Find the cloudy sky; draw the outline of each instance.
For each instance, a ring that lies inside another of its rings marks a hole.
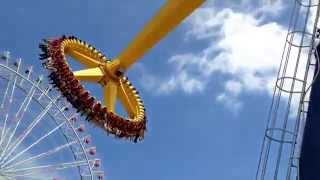
[[[179,180],[210,179],[233,180],[247,180],[255,177],[268,109],[285,39],[291,5],[279,0],[233,0],[219,1],[209,0],[196,11],[146,55],[129,72],[129,77],[140,92],[145,103],[149,122],[147,136],[143,142],[136,144],[115,140],[99,130],[89,129],[93,136],[107,176],[111,180]],[[83,1],[73,0],[65,1],[31,0],[27,1],[7,0],[2,2],[0,14],[0,51],[9,50],[14,56],[22,57],[25,64],[32,64],[40,72],[44,72],[37,58],[39,53],[38,44],[41,39],[65,34],[74,35],[92,44],[111,58],[115,57],[122,51],[144,24],[165,1],[161,0],[155,1],[143,0],[135,1],[99,0]],[[102,93],[96,88],[98,97]]]

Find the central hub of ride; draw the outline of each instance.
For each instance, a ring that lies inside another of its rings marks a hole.
[[[120,64],[118,60],[112,60],[114,61],[110,61],[104,64],[103,68],[104,74],[103,80],[105,81],[112,80],[118,82],[120,77],[121,76],[123,75],[123,71],[120,70]]]

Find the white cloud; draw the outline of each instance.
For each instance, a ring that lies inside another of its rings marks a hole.
[[[226,82],[225,85],[225,89],[226,91],[231,93],[231,94],[236,96],[240,94],[242,90],[242,84],[240,82],[232,80],[230,80]]]
[[[287,32],[287,28],[275,22],[266,21],[260,16],[256,16],[257,11],[272,14],[271,9],[275,6],[283,8],[283,2],[279,1],[269,4],[265,2],[262,7],[251,13],[238,12],[228,8],[216,11],[214,6],[207,6],[200,9],[186,22],[188,29],[186,33],[187,40],[204,41],[209,45],[200,51],[174,55],[168,61],[171,67],[174,67],[172,74],[165,78],[150,76],[151,79],[156,80],[159,84],[157,89],[157,93],[169,93],[173,91],[180,90],[190,94],[196,92],[202,92],[209,85],[211,80],[217,74],[225,76],[226,80],[222,84],[225,90],[217,94],[215,98],[217,102],[224,103],[227,107],[234,106],[233,109],[240,109],[242,104],[237,98],[243,93],[266,93],[272,96],[276,76],[279,66]],[[294,73],[295,61],[298,55],[298,48],[292,48],[288,68],[286,75],[290,76]],[[298,70],[298,76],[301,80],[304,75],[305,62],[302,57]],[[296,35],[292,43],[299,44],[301,36]],[[306,57],[306,52],[303,51],[301,56]],[[286,83],[285,88],[289,89],[290,84]],[[298,83],[294,88],[300,88]]]
[[[222,104],[226,107],[232,111],[230,112],[237,113],[238,113],[241,108],[242,108],[243,104],[241,101],[240,101],[235,97],[231,95],[231,96],[225,93],[222,93],[217,96],[216,95],[216,100],[217,102]]]
[[[181,90],[186,93],[189,94],[197,92],[202,92],[204,89],[206,85],[199,77],[192,77],[192,74],[189,73],[186,68],[183,64],[183,61],[178,61],[180,62],[176,64],[174,60],[178,57],[172,57],[169,62],[170,63],[174,63],[175,67],[176,65],[175,71],[171,76],[166,77],[162,77],[156,76],[150,73],[143,65],[139,63],[135,65],[135,72],[133,73],[138,73],[140,83],[144,89],[148,90],[155,94],[168,94],[176,90]],[[181,57],[179,56],[179,58],[183,58]]]
[[[286,34],[285,28],[274,22],[268,23],[263,23],[252,15],[236,12],[230,9],[225,9],[219,12],[215,12],[213,8],[203,8],[189,20],[190,29],[187,33],[188,38],[203,39],[209,41],[209,46],[198,53],[180,54],[172,57],[169,62],[175,65],[176,69],[173,77],[182,76],[188,77],[193,77],[193,81],[198,81],[199,90],[204,89],[215,73],[232,76],[232,80],[227,80],[224,84],[224,93],[217,95],[216,101],[223,102],[228,106],[235,105],[237,110],[241,107],[241,103],[236,100],[237,96],[244,92],[265,92],[272,93],[275,77],[284,43],[284,38]],[[181,86],[171,86],[170,90],[175,90]],[[225,100],[229,98],[229,102]]]
[[[215,101],[224,105],[224,106],[228,108],[234,113],[236,113],[242,108],[243,104],[238,98],[238,96],[243,90],[243,86],[240,82],[233,80],[227,80],[229,81],[225,82],[225,88],[224,86],[225,91],[217,95],[215,100],[217,100]]]
[[[185,71],[180,71],[177,76],[174,76],[167,80],[169,81],[166,82],[161,84],[160,87],[159,91],[165,93],[169,93],[169,92],[178,88],[181,88],[184,92],[189,93],[189,94],[197,91],[200,92],[204,89],[205,84],[199,80],[200,79],[190,77],[189,73],[188,73]]]
[[[187,93],[200,92],[205,89],[211,78],[214,73],[230,75],[234,77],[232,81],[228,81],[224,89],[239,88],[233,92],[237,91],[242,92],[242,89],[252,91],[256,90],[265,91],[269,91],[273,88],[271,82],[278,66],[286,32],[283,27],[275,23],[271,23],[263,24],[253,16],[249,14],[239,13],[227,8],[221,11],[217,12],[213,9],[204,7],[198,11],[188,22],[189,29],[186,34],[190,38],[200,39],[209,41],[209,45],[200,52],[196,53],[178,54],[171,57],[168,61],[170,65],[174,67],[174,72],[167,78],[157,78],[152,76],[148,76],[159,83],[159,92],[168,93],[175,90],[182,90]],[[144,84],[150,86],[144,79]]]
[[[230,9],[226,9],[220,13],[216,13],[216,11],[212,8],[200,8],[202,9],[198,10],[188,23],[190,23],[190,29],[187,33],[187,35],[194,37],[197,39],[202,39],[211,38],[215,36],[219,35],[219,31],[224,19],[228,18],[229,15],[231,10]]]
[[[263,0],[262,2],[262,6],[256,11],[259,12],[266,13],[274,16],[279,14],[285,7],[285,5],[283,1],[284,0]]]

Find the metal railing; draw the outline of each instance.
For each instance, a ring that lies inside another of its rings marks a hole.
[[[295,180],[299,178],[299,158],[301,145],[301,141],[305,122],[308,103],[309,99],[310,89],[313,83],[313,78],[316,58],[314,57],[317,26],[319,17],[319,0],[294,0],[290,17],[289,25],[287,34],[275,85],[273,96],[267,119],[267,125],[262,145],[258,168],[256,175],[256,180],[268,180],[272,179],[277,180]]]

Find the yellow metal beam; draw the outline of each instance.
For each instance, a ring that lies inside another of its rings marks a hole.
[[[96,59],[87,55],[86,56],[87,52],[86,54],[81,52],[81,51],[76,49],[66,48],[65,50],[65,54],[66,54],[77,60],[79,62],[87,67],[96,67],[103,64],[103,63]]]
[[[79,80],[93,82],[99,82],[104,76],[104,72],[98,67],[94,68],[92,68],[76,71],[73,72],[75,77]]]
[[[104,103],[106,107],[107,107],[109,111],[114,112],[115,112],[116,101],[117,99],[118,86],[118,82],[116,82],[112,80],[111,80],[107,82],[106,86],[104,86],[104,90],[103,94],[104,98]]]
[[[130,91],[127,90],[127,86],[126,88],[120,81],[120,85],[118,91],[118,97],[121,103],[125,109],[128,114],[128,117],[133,119],[135,115],[136,113],[137,115],[136,109],[134,105],[135,99],[131,99],[135,97],[133,96],[128,94]]]
[[[167,34],[171,31],[179,24],[190,14],[206,0],[168,0],[165,4],[151,20],[146,24],[144,28],[129,45],[116,59],[116,60],[120,61],[120,67],[124,70],[128,69],[132,65],[146,53],[150,49]]]

